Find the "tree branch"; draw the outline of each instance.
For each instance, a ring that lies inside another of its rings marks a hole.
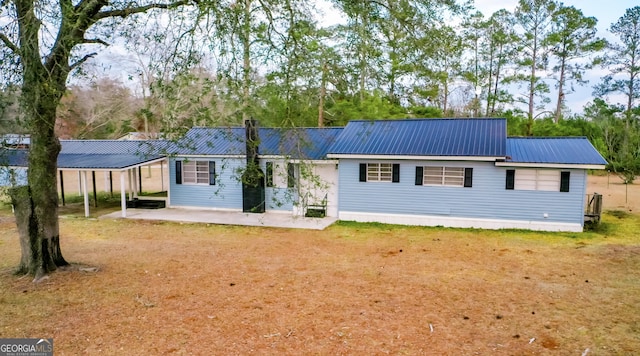
[[[118,17],[125,18],[133,14],[145,12],[152,9],[169,9],[178,7],[190,4],[193,1],[185,0],[180,0],[172,3],[166,4],[154,3],[143,6],[127,8],[123,9],[115,10],[103,11],[99,12],[96,16],[96,20],[99,20],[112,17]]]
[[[69,71],[71,71],[75,69],[77,67],[81,65],[89,59],[97,55],[97,53],[95,52],[93,53],[87,54],[77,61],[73,63],[69,66]]]
[[[13,43],[4,33],[0,33],[0,39],[10,50],[16,54],[20,55],[20,48]]]
[[[101,39],[97,38],[92,38],[94,39],[83,39],[82,43],[85,44],[100,44],[105,46],[109,46],[110,44]]]

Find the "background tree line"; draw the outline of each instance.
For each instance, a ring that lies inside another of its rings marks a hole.
[[[337,126],[354,119],[380,119],[414,117],[459,117],[508,116],[510,135],[587,135],[609,161],[613,170],[634,176],[640,169],[638,114],[640,91],[640,7],[629,8],[609,29],[616,41],[608,41],[596,36],[597,18],[584,16],[581,10],[552,0],[521,0],[513,13],[503,9],[488,15],[452,0],[336,1],[331,4],[344,21],[324,28],[312,3],[298,0],[245,1],[199,2],[199,11],[184,12],[170,21],[181,23],[180,30],[158,33],[153,25],[141,30],[139,20],[119,28],[125,34],[127,55],[110,59],[116,68],[125,57],[129,79],[105,76],[82,77],[67,89],[57,110],[56,133],[63,138],[115,138],[130,131],[181,132],[192,126],[238,124],[250,116],[258,118],[263,126]],[[610,72],[597,83],[592,83],[594,99],[581,113],[570,113],[565,104],[577,87],[587,85],[584,74],[595,67]],[[8,84],[0,92],[0,119],[4,132],[19,132],[18,87]],[[156,14],[143,14],[151,24],[167,20]]]

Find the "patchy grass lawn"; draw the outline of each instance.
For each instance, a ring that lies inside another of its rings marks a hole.
[[[550,234],[516,231],[487,231],[341,223],[321,231],[75,218],[61,218],[63,254],[75,265],[36,285],[10,274],[20,258],[16,229],[8,211],[0,214],[0,337],[53,337],[56,355],[103,354],[352,354],[515,355],[544,354],[589,355],[632,354],[640,349],[640,216],[627,213],[606,216],[600,231],[581,234]],[[80,266],[98,266],[98,272],[80,271]]]

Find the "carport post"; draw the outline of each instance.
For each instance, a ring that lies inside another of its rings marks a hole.
[[[138,169],[138,194],[142,194],[142,181],[141,166],[139,166]]]
[[[60,179],[61,197],[62,202],[62,206],[65,206],[65,200],[64,183],[63,172],[61,169],[59,172]]]
[[[82,182],[81,175],[82,175],[80,170],[78,170],[78,195],[81,196],[82,194]]]
[[[87,171],[82,171],[82,185],[83,187],[84,201],[85,217],[89,217],[89,201],[87,185]]]
[[[127,169],[127,174],[128,182],[127,189],[129,193],[129,200],[133,200],[132,184],[132,180],[131,178],[132,174],[131,173],[131,169]]]
[[[126,199],[125,182],[124,171],[120,171],[120,177],[121,197],[121,209],[122,217],[126,219],[126,210],[127,206],[126,203]]]
[[[161,191],[164,191],[164,175],[163,166],[164,160],[163,160],[161,161],[160,162],[160,168],[161,186]]]
[[[93,189],[94,203],[95,207],[98,207],[97,198],[96,180],[95,171],[92,171],[92,183]]]

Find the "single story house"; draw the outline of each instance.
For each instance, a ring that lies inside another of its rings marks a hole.
[[[535,138],[507,137],[506,120],[497,118],[460,119],[353,120],[341,128],[259,128],[253,120],[244,127],[218,128],[194,127],[179,140],[119,141],[111,140],[63,141],[58,164],[60,169],[72,169],[84,172],[85,204],[88,200],[86,192],[86,172],[100,170],[120,172],[121,186],[128,186],[130,200],[136,191],[135,169],[147,164],[168,162],[168,184],[166,206],[172,207],[259,213],[270,211],[306,216],[313,215],[336,217],[342,220],[414,225],[485,228],[491,229],[512,228],[555,231],[583,231],[586,200],[587,170],[604,168],[607,163],[585,137]],[[7,155],[15,167],[26,167],[26,155],[14,152]],[[126,216],[126,192],[122,190],[122,216]]]

